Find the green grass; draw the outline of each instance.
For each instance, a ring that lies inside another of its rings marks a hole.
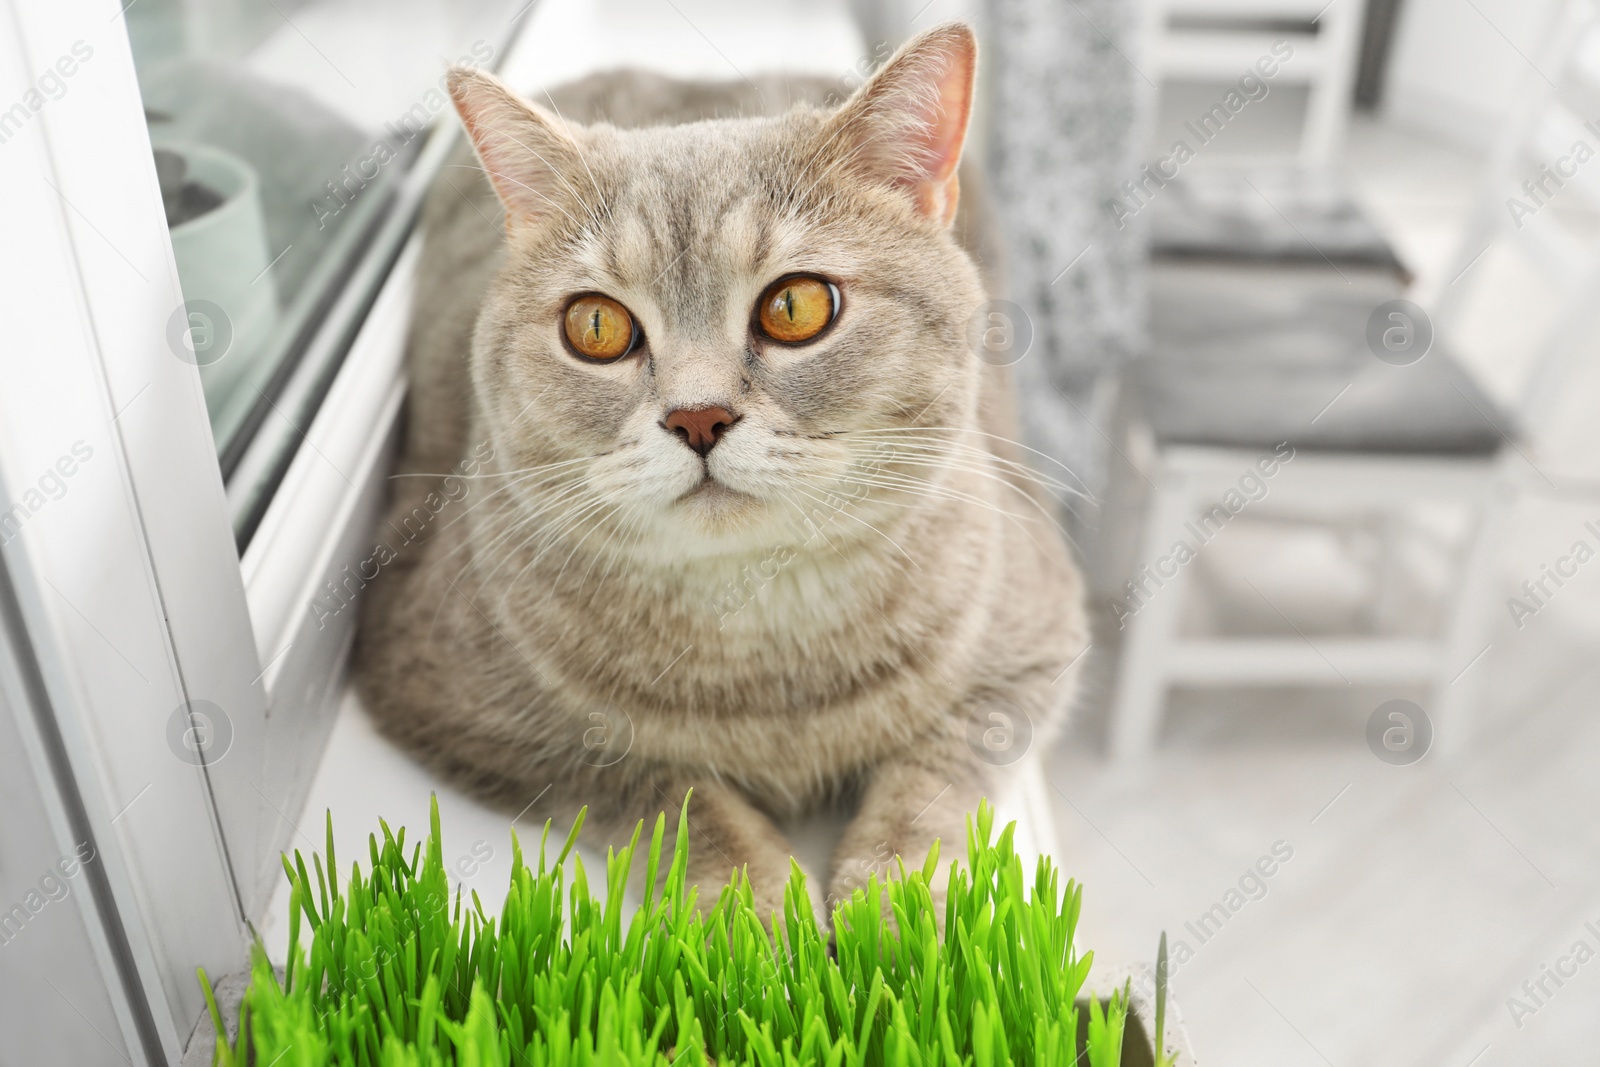
[[[578,829],[548,863],[549,825],[530,868],[513,831],[512,875],[498,919],[488,919],[476,893],[466,903],[446,877],[436,801],[427,840],[407,850],[405,830],[369,837],[368,869],[354,863],[343,889],[338,885],[330,816],[325,856],[284,858],[292,893],[287,973],[281,984],[258,943],[235,1045],[219,1038],[215,1062],[230,1067],[304,1067],[323,1064],[382,1067],[623,1067],[632,1065],[790,1067],[1117,1067],[1126,1019],[1126,990],[1087,1006],[1087,1047],[1077,1047],[1080,993],[1093,957],[1073,945],[1082,889],[1041,858],[1029,884],[1013,845],[1014,823],[993,837],[993,812],[985,803],[968,822],[968,860],[950,867],[941,939],[929,886],[938,856],[882,884],[875,878],[833,913],[833,936],[811,916],[802,872],[796,864],[772,933],[756,913],[747,881],[735,880],[703,911],[686,879],[687,812],[680,816],[676,850],[663,856],[665,817],[658,819],[644,855],[643,906],[626,908],[623,895],[645,824],[625,849],[608,854],[604,891],[596,895],[577,856],[566,866]],[[200,975],[215,1022],[217,1011],[203,970]],[[885,896],[896,921],[882,918]]]

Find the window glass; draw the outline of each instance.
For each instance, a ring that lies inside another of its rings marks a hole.
[[[254,455],[241,466],[252,445],[291,452],[309,421],[320,390],[287,386],[319,368],[299,366],[306,351],[335,363],[337,357],[311,345],[386,216],[394,187],[415,161],[430,125],[450,112],[442,75],[452,61],[493,68],[519,10],[502,0],[133,0],[125,12],[186,308],[175,310],[168,336],[199,365],[212,427],[231,498],[239,495],[234,475],[267,482],[286,464]],[[262,495],[266,488],[246,487],[245,497]]]

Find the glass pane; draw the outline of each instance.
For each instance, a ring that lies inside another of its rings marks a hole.
[[[442,79],[447,63],[462,62],[493,68],[517,10],[498,0],[134,0],[125,11],[188,317],[187,341],[179,318],[174,333],[199,364],[215,440],[227,478],[262,425],[286,419],[304,429],[311,412],[281,409],[276,402],[303,351],[385,213],[391,190],[416,158],[430,124],[450,111]]]

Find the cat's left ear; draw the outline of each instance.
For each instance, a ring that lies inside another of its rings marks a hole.
[[[919,215],[947,226],[954,220],[959,193],[957,170],[970,118],[976,68],[976,41],[971,27],[961,23],[950,23],[930,30],[904,45],[866,85],[847,101],[831,122],[824,136],[842,149],[849,166],[866,177],[907,193]]]
[[[484,169],[505,209],[507,231],[558,212],[569,215],[563,203],[574,188],[566,175],[578,172],[582,153],[571,131],[561,119],[526,101],[493,76],[470,67],[451,67],[447,75],[447,87]]]

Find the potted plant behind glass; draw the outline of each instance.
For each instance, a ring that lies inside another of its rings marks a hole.
[[[185,303],[168,330],[174,352],[198,365],[209,408],[218,412],[240,383],[276,319],[278,304],[256,174],[249,164],[229,152],[197,143],[159,142],[154,149],[164,208]]]

